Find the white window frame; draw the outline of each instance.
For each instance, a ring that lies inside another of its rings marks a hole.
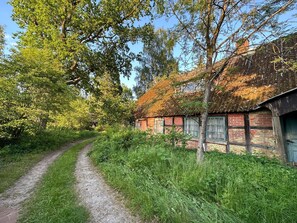
[[[184,120],[184,133],[187,134],[191,135],[194,139],[198,139],[199,137],[199,118],[197,117],[185,117]]]
[[[224,116],[209,116],[208,119],[207,124],[207,128],[206,135],[207,141],[219,142],[223,142],[226,141],[227,134],[226,123],[226,117]],[[217,121],[214,121],[215,120]],[[218,121],[219,120],[221,121]]]

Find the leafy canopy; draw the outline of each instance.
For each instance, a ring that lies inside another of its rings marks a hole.
[[[152,83],[156,82],[158,77],[167,77],[173,72],[178,72],[178,63],[175,59],[173,55],[173,49],[175,44],[174,40],[166,30],[161,29],[154,31],[152,26],[150,35],[149,33],[149,38],[144,39],[144,43],[143,50],[140,56],[139,61],[140,65],[135,68],[136,72],[136,76],[135,81],[136,81],[136,85],[133,89],[138,97],[145,93],[151,85]]]
[[[74,0],[13,0],[9,3],[13,6],[13,17],[19,26],[24,29],[20,36],[22,45],[27,46],[39,47],[50,49],[54,54],[62,63],[67,72],[67,80],[69,84],[90,84],[90,74],[97,75],[101,75],[107,70],[118,79],[119,74],[128,75],[131,68],[130,62],[134,55],[130,53],[127,44],[128,41],[135,40],[140,31],[134,27],[134,22],[144,15],[149,14],[150,6],[150,0],[103,0],[99,1],[93,0],[82,0],[78,1]]]
[[[24,131],[34,132],[36,128],[45,128],[50,113],[56,113],[62,110],[67,103],[72,94],[72,89],[65,82],[63,78],[64,74],[61,63],[54,57],[50,51],[44,49],[30,48],[25,48],[14,52],[6,59],[2,59],[0,66],[1,71],[0,76],[0,85],[1,89],[0,98],[0,138],[13,138],[18,137]]]

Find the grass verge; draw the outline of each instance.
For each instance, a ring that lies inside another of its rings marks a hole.
[[[131,209],[141,215],[144,220],[151,220],[156,218],[161,222],[252,222],[260,222],[264,223],[277,222],[295,222],[297,218],[296,200],[297,182],[297,173],[296,169],[281,165],[278,161],[247,155],[241,156],[233,154],[207,153],[203,164],[196,165],[195,152],[175,148],[163,142],[168,140],[167,136],[150,136],[142,132],[127,130],[112,131],[102,134],[94,145],[91,155],[93,162],[100,168],[108,182],[125,196]]]
[[[56,129],[52,129],[43,132],[35,136],[21,138],[20,140],[4,147],[0,149],[0,193],[4,192],[7,189],[22,176],[27,172],[38,162],[47,154],[51,151],[59,148],[65,143],[80,139],[89,138],[96,135],[98,133],[87,131],[80,131]]]
[[[67,151],[50,166],[46,174],[38,187],[37,186],[36,192],[32,198],[27,202],[25,204],[23,213],[21,215],[19,222],[24,223],[31,223],[35,222],[52,223],[87,222],[89,215],[86,209],[80,205],[75,191],[75,177],[74,175],[75,167],[78,155],[81,149],[94,140],[92,138],[91,140],[87,140],[73,147]]]

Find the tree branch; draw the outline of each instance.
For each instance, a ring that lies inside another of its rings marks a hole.
[[[195,43],[196,44],[201,48],[201,49],[206,50],[206,49],[202,44],[201,42],[197,41],[197,39],[188,29],[186,25],[187,24],[184,24],[180,17],[177,15],[175,10],[173,6],[170,2],[169,0],[169,5],[172,10],[172,11],[174,15],[182,26],[184,30],[186,30],[187,33]]]

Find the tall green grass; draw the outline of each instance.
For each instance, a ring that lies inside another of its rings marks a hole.
[[[64,144],[75,140],[88,138],[97,135],[97,132],[85,131],[76,131],[68,129],[51,129],[41,132],[34,136],[24,136],[17,141],[13,142],[10,144],[0,148],[0,193],[4,192],[8,188],[17,180],[35,165],[39,161],[50,151],[57,149]]]
[[[95,144],[91,156],[95,164],[99,166],[109,183],[120,190],[129,200],[128,204],[134,212],[139,213],[146,221],[156,218],[161,222],[295,222],[297,218],[296,194],[297,188],[297,170],[284,166],[277,161],[245,155],[241,156],[233,154],[207,153],[204,163],[200,165],[196,164],[194,151],[190,151],[174,148],[164,142],[166,136],[149,136],[144,133],[130,130],[121,130],[119,131],[109,131],[102,134]]]
[[[24,223],[42,222],[43,223],[67,223],[71,222],[74,223],[87,222],[89,216],[88,212],[84,207],[80,205],[75,190],[75,182],[76,182],[74,174],[76,162],[78,154],[82,148],[92,141],[88,140],[73,147],[56,160],[48,170],[42,181],[38,187],[36,192],[32,198],[25,204],[25,209],[20,218],[19,222]]]

